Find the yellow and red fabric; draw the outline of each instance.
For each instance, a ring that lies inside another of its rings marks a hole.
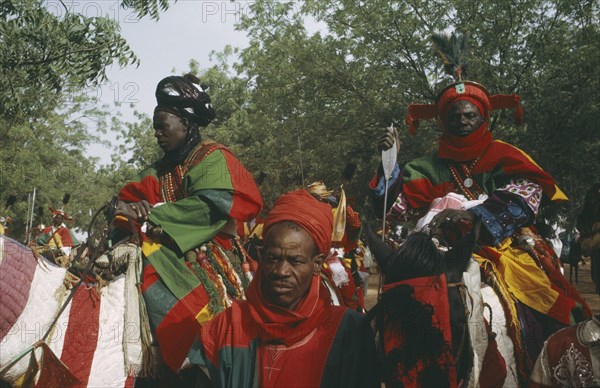
[[[43,245],[48,244],[52,246],[56,246],[57,248],[64,247],[72,247],[80,244],[76,237],[71,230],[66,227],[62,225],[56,230],[51,226],[45,227],[37,238],[35,242],[39,245]]]

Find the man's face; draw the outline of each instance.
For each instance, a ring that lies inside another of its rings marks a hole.
[[[451,134],[457,136],[464,137],[472,133],[476,130],[483,124],[484,120],[477,107],[471,102],[463,100],[460,100],[450,105],[447,115],[447,131]]]
[[[184,146],[186,137],[187,129],[183,122],[182,124],[182,119],[177,116],[167,112],[162,111],[158,111],[154,113],[153,124],[155,132],[155,136],[159,145],[164,152],[170,152],[178,150]]]
[[[54,226],[60,226],[63,222],[63,216],[59,214],[55,214],[57,215],[54,215],[52,221]]]
[[[323,261],[323,255],[317,254],[314,241],[309,233],[296,224],[289,222],[280,222],[271,227],[264,241],[259,270],[262,276],[261,291],[264,298],[271,304],[286,308],[293,309],[307,292],[311,284],[313,275],[319,272]]]

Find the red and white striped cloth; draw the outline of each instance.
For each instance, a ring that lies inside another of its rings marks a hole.
[[[120,275],[99,293],[95,287],[80,286],[73,298],[59,318],[47,341],[50,348],[80,382],[76,387],[133,387],[134,377],[127,377],[122,343],[133,330],[126,327],[124,315],[125,305],[125,275]],[[11,239],[0,236],[0,370],[27,348],[42,338],[69,292],[64,285],[66,270],[45,261],[39,263],[28,248]],[[30,357],[25,356],[1,377],[13,385],[27,371]],[[37,381],[37,386],[44,386],[44,381]]]

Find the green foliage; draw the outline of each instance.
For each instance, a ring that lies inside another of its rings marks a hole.
[[[111,196],[114,188],[109,185],[110,179],[105,173],[95,171],[97,160],[86,155],[85,148],[90,141],[99,140],[88,134],[85,121],[74,113],[81,114],[77,103],[63,113],[49,112],[45,118],[18,124],[7,125],[6,121],[0,120],[2,127],[7,128],[0,151],[0,190],[2,201],[11,194],[17,195],[18,200],[8,213],[14,218],[12,236],[23,236],[28,214],[27,197],[36,189],[35,209],[40,205],[43,209],[43,216],[35,218],[33,224],[43,223],[48,224],[50,220],[49,207],[60,208],[64,193],[70,193],[71,199],[64,210],[75,217],[75,226],[81,227],[88,223],[90,209],[94,210]],[[106,113],[91,110],[88,114],[99,121],[98,126],[102,128]]]
[[[89,212],[96,209],[115,193],[119,177],[110,170],[97,170],[97,160],[86,155],[86,148],[90,143],[99,141],[97,134],[106,133],[111,127],[107,108],[98,105],[97,99],[88,95],[85,89],[97,87],[105,80],[107,67],[114,63],[124,66],[139,62],[120,34],[118,23],[108,17],[89,17],[72,11],[61,1],[63,8],[51,9],[41,0],[11,0],[0,3],[0,81],[3,86],[0,95],[0,200],[4,201],[10,195],[15,194],[19,199],[6,214],[13,217],[12,236],[22,239],[28,214],[27,197],[36,188],[37,193],[35,207],[41,206],[44,211],[42,218],[36,217],[34,224],[50,222],[48,207],[60,207],[63,194],[68,191],[72,198],[65,210],[75,217],[75,226],[82,227],[89,221]]]
[[[255,175],[265,171],[267,177],[261,189],[268,205],[280,193],[320,179],[330,186],[339,185],[341,169],[350,161],[359,164],[356,176],[347,188],[350,196],[357,197],[360,210],[369,212],[366,184],[380,160],[374,145],[382,127],[394,122],[400,129],[402,145],[399,157],[401,164],[436,148],[438,130],[434,123],[422,125],[416,137],[407,136],[403,122],[408,103],[432,102],[437,91],[451,81],[442,71],[442,64],[433,52],[429,38],[434,33],[452,31],[468,35],[471,49],[469,78],[485,84],[492,93],[520,93],[525,110],[526,127],[513,127],[508,112],[493,117],[494,137],[514,143],[528,152],[557,179],[558,183],[578,204],[584,191],[600,169],[600,140],[596,121],[600,114],[596,96],[600,80],[599,12],[597,2],[564,0],[526,0],[499,2],[476,2],[465,0],[391,2],[380,0],[365,2],[339,1],[276,2],[257,0],[244,15],[239,27],[247,32],[251,40],[248,48],[242,50],[234,67],[238,74],[229,78],[235,87],[222,80],[217,83],[214,101],[219,110],[218,94],[229,97],[241,111],[226,111],[213,131],[218,138],[236,150]]]
[[[521,147],[557,179],[558,184],[574,201],[566,211],[573,216],[587,187],[597,180],[600,169],[600,137],[598,133],[600,74],[600,11],[595,0],[517,0],[497,2],[477,2],[470,0],[413,0],[404,2],[335,0],[296,2],[256,0],[246,10],[238,27],[250,36],[249,47],[239,50],[229,47],[213,56],[215,66],[202,70],[192,60],[190,67],[208,86],[218,117],[202,132],[204,137],[223,142],[236,153],[255,177],[265,177],[261,189],[268,208],[281,193],[322,179],[330,188],[341,184],[341,173],[348,161],[358,164],[355,178],[344,186],[358,209],[372,218],[366,185],[380,161],[375,145],[383,127],[393,123],[401,130],[400,164],[436,149],[439,132],[434,122],[423,123],[416,136],[407,135],[403,121],[408,103],[431,102],[440,88],[451,82],[430,43],[432,33],[455,32],[469,36],[469,78],[487,86],[491,93],[520,93],[525,112],[526,126],[519,128],[512,126],[509,111],[492,117],[493,136]],[[96,209],[142,168],[159,157],[149,115],[140,112],[135,123],[124,123],[84,95],[83,87],[104,81],[108,64],[132,65],[138,61],[119,34],[118,25],[107,18],[91,18],[68,12],[60,17],[51,14],[38,0],[14,0],[0,4],[0,79],[5,86],[0,95],[0,201],[15,193],[20,198],[11,211],[23,226],[27,194],[36,186],[39,192],[38,204],[59,206],[63,194],[70,191],[72,199],[67,207],[81,226],[89,217],[89,209]],[[89,129],[105,133],[113,129],[118,146],[111,165],[99,168],[85,153],[86,144],[96,140]],[[166,0],[123,0],[122,5],[154,19],[170,5]]]
[[[54,15],[44,7],[42,0],[16,0],[3,2],[0,9],[0,81],[4,86],[0,99],[0,116],[10,119],[11,123],[23,122],[38,117],[42,117],[48,112],[60,106],[64,99],[64,94],[71,90],[97,84],[106,79],[106,68],[114,62],[122,66],[138,63],[137,59],[124,40],[119,34],[119,27],[116,21],[103,17],[89,17],[65,11],[65,16]]]
[[[169,7],[169,0],[123,0],[122,3],[123,8],[131,8],[137,13],[139,17],[149,16],[153,19],[158,20],[160,12],[166,11]]]

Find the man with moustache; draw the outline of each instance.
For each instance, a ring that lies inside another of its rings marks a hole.
[[[331,305],[327,291],[321,283],[319,273],[331,245],[332,225],[332,214],[330,206],[320,202],[303,189],[281,195],[264,223],[264,244],[261,250],[258,272],[246,292],[247,301],[235,301],[233,306],[202,326],[200,338],[201,348],[191,361],[207,366],[212,382],[215,386],[263,387],[300,386],[305,387],[328,386],[380,386],[377,375],[375,347],[371,328],[363,323],[361,314],[345,307]]]

